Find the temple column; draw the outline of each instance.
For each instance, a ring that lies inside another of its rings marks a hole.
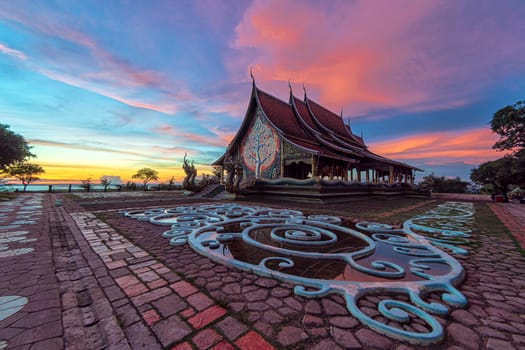
[[[389,178],[388,183],[391,184],[394,182],[394,170],[393,166],[390,166],[389,169]]]
[[[284,178],[284,164],[285,160],[284,143],[281,137],[280,147],[281,151],[280,160],[280,177],[281,179]]]
[[[360,168],[356,168],[357,180],[357,182],[361,182],[361,170]]]
[[[369,170],[370,169],[366,169],[366,175],[365,173],[366,179],[367,184],[370,180],[369,171]]]
[[[354,179],[353,172],[354,168],[353,166],[350,170],[350,181],[354,181]]]
[[[311,162],[311,170],[312,178],[315,178],[316,174],[315,170],[316,168],[316,164],[315,157],[312,153]]]

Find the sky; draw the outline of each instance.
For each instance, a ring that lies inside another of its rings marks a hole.
[[[416,178],[431,174],[469,180],[470,168],[503,155],[491,148],[498,137],[490,131],[489,123],[494,112],[525,98],[525,2],[521,0],[489,1],[479,0],[445,1],[391,0],[277,1],[144,1],[118,0],[56,1],[0,1],[0,123],[7,124],[30,143],[37,158],[31,160],[45,167],[42,181],[69,182],[90,178],[97,180],[104,175],[119,176],[126,182],[139,168],[150,167],[159,171],[160,181],[183,179],[182,161],[185,153],[194,161],[199,172],[211,172],[210,164],[221,155],[241,124],[247,109],[251,90],[250,67],[258,87],[284,100],[288,99],[290,80],[295,96],[303,97],[303,83],[309,97],[344,117],[374,152],[425,169]]]

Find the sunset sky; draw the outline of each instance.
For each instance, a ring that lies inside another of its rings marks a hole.
[[[181,165],[184,153],[194,160],[199,172],[210,172],[209,164],[221,155],[242,122],[248,103],[251,88],[250,67],[260,88],[284,100],[288,99],[288,79],[292,84],[295,94],[302,98],[304,82],[309,97],[350,120],[354,132],[362,135],[373,152],[426,169],[417,179],[429,173],[468,179],[471,167],[502,156],[490,148],[497,139],[487,125],[496,110],[525,98],[525,2],[521,0],[489,1],[375,1],[170,1],[69,1],[0,1],[0,121],[27,139],[38,157],[34,160],[46,169],[43,179],[63,182],[112,175],[127,181],[139,168],[150,167],[158,170],[162,181],[184,177]]]

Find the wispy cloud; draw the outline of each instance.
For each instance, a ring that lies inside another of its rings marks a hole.
[[[173,161],[173,154],[182,154],[188,149],[184,148],[179,148],[175,147],[169,148],[154,146],[146,148],[141,152],[133,151],[107,146],[99,146],[82,143],[83,144],[61,142],[45,140],[29,139],[28,141],[31,145],[40,146],[55,147],[61,149],[66,149],[84,151],[91,151],[129,156],[133,156],[135,160],[140,159],[150,159],[152,156],[160,160],[164,160]],[[163,151],[155,152],[157,150],[161,150]]]
[[[0,44],[0,53],[2,53],[20,60],[25,60],[28,58],[27,57],[23,52],[9,47],[1,43]]]

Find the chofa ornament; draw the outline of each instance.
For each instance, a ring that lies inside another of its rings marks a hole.
[[[458,261],[442,249],[458,254],[466,254],[463,246],[467,244],[474,210],[470,203],[447,202],[422,215],[406,221],[401,228],[374,222],[358,222],[353,229],[339,218],[325,215],[304,215],[301,211],[232,204],[205,204],[163,209],[128,212],[124,215],[144,220],[146,216],[151,223],[171,226],[163,235],[174,246],[187,244],[197,252],[219,263],[295,284],[294,293],[309,298],[321,297],[334,293],[342,295],[349,312],[367,326],[384,335],[415,344],[427,345],[441,341],[444,335],[443,328],[433,315],[446,315],[450,308],[466,307],[467,300],[456,288],[464,278],[464,270]],[[376,312],[370,312],[370,300],[375,301]],[[365,300],[367,307],[362,307]]]

